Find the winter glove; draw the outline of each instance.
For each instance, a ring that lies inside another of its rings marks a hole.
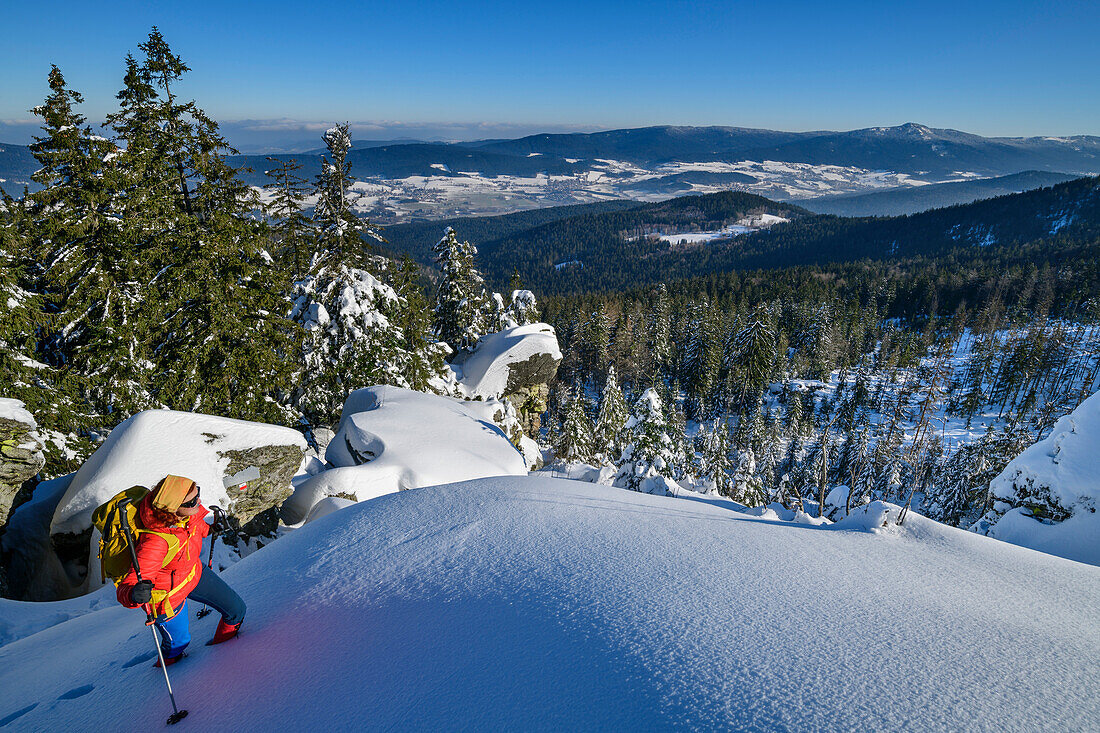
[[[151,602],[152,598],[153,583],[150,580],[144,579],[135,584],[131,591],[131,602],[137,605],[142,605]]]
[[[210,535],[218,535],[223,533],[229,529],[229,525],[225,513],[216,507],[212,507],[215,518],[211,525],[210,530]]]

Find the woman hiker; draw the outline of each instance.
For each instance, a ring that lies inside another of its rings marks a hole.
[[[201,556],[202,541],[211,531],[204,518],[210,511],[199,503],[200,488],[192,479],[169,475],[158,483],[138,504],[138,520],[144,528],[157,533],[142,532],[135,541],[137,558],[143,580],[139,583],[133,567],[117,588],[119,602],[130,608],[152,603],[166,666],[179,661],[190,641],[186,599],[192,598],[219,611],[223,615],[209,644],[223,643],[237,635],[245,614],[245,602],[214,572],[205,572]],[[178,552],[166,562],[170,542],[159,534],[170,534],[178,540]]]

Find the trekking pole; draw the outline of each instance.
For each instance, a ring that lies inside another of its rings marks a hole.
[[[214,547],[217,534],[213,532],[210,535],[210,546],[208,564],[208,568],[212,569],[212,565],[214,553]],[[212,506],[211,509],[215,516],[214,526],[219,526],[219,522],[221,521],[222,511],[218,506]],[[212,609],[204,603],[203,608],[197,613],[196,618],[201,619],[210,613]]]
[[[176,704],[171,686],[163,652],[155,624],[155,618],[152,603],[141,605],[147,614],[146,625],[151,628],[161,668],[164,675],[174,713],[167,720],[168,725],[175,724],[187,716],[188,710],[179,710]],[[143,581],[138,561],[134,539],[127,522],[123,520],[122,527],[126,536],[136,577],[139,582]],[[121,511],[125,512],[130,499],[123,499],[118,505]]]

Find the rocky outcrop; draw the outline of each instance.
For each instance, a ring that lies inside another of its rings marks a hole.
[[[287,499],[292,493],[291,481],[302,462],[303,452],[299,446],[289,445],[269,445],[242,450],[232,450],[219,453],[219,457],[229,459],[226,473],[229,477],[253,466],[259,468],[260,478],[249,482],[244,490],[229,488],[231,502],[228,507],[228,512],[243,524],[247,524],[259,514],[277,506]],[[236,496],[233,491],[240,491]]]
[[[482,337],[475,350],[454,365],[461,376],[459,382],[464,393],[470,398],[488,400],[505,399],[515,408],[518,419],[528,437],[538,438],[541,414],[546,410],[550,384],[554,379],[562,357],[554,329],[545,323],[536,323],[508,329]]]
[[[521,387],[505,395],[504,399],[513,405],[516,411],[517,418],[525,434],[532,438],[538,438],[541,428],[541,416],[548,408],[549,386],[548,381]]]
[[[200,487],[203,504],[223,507],[243,528],[243,534],[266,534],[274,508],[292,494],[291,479],[301,464],[307,442],[298,431],[282,427],[206,415],[153,409],[136,414],[116,427],[53,501],[44,525],[36,520],[22,529],[23,542],[34,551],[17,552],[24,560],[13,560],[12,574],[25,579],[20,595],[37,600],[50,600],[82,594],[98,585],[99,577],[96,556],[97,538],[91,527],[91,515],[95,508],[122,490],[135,485],[152,487],[168,473],[193,478]],[[247,469],[258,469],[259,476],[235,483],[227,480]],[[28,564],[27,568],[15,568],[16,561]]]
[[[0,534],[6,524],[10,513],[24,484],[37,475],[45,463],[41,445],[35,434],[37,424],[34,418],[19,400],[0,398]]]

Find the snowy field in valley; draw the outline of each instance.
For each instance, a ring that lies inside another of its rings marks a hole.
[[[191,714],[183,725],[205,730],[653,729],[1087,730],[1100,718],[1100,570],[912,517],[903,528],[868,530],[862,522],[821,527],[746,516],[715,502],[658,497],[571,481],[506,476],[387,495],[328,515],[246,557],[223,573],[250,605],[242,637],[221,647],[204,647],[216,619],[191,620],[196,641],[187,659],[171,668],[177,699]],[[91,612],[0,648],[0,724],[11,730],[69,730],[110,715],[118,730],[158,730],[171,710],[140,613],[115,606]]]
[[[531,209],[625,198],[641,201],[659,201],[677,195],[714,193],[726,190],[744,191],[774,199],[795,201],[827,195],[863,193],[897,187],[928,185],[942,180],[888,171],[876,171],[857,167],[769,161],[711,162],[674,162],[648,167],[618,160],[593,160],[587,169],[571,175],[541,173],[533,176],[486,176],[476,171],[450,171],[442,163],[431,166],[439,174],[392,179],[373,176],[354,183],[352,193],[356,212],[384,225],[408,221],[459,216],[502,214]],[[262,200],[270,201],[272,191],[256,189]],[[317,202],[308,198],[305,204],[310,208]],[[962,174],[956,180],[968,179],[973,175]]]
[[[673,244],[697,244],[732,238],[738,236],[770,227],[774,224],[788,222],[786,218],[768,214],[763,214],[757,216],[747,217],[720,230],[710,231],[675,233],[662,233],[657,236],[660,240]]]

